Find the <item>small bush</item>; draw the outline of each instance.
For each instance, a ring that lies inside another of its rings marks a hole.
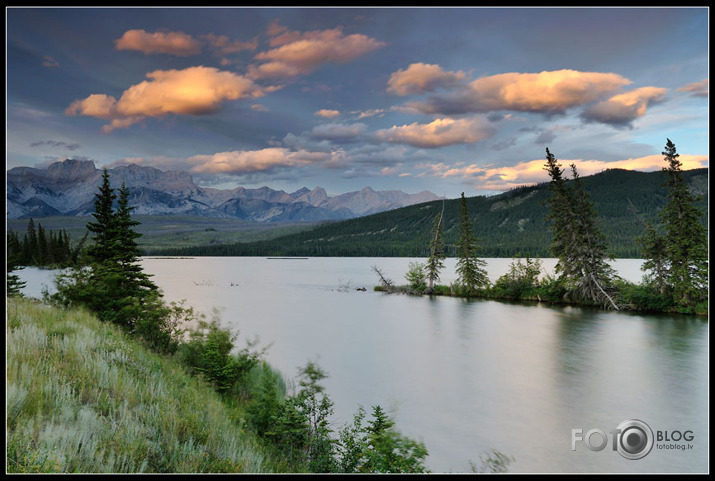
[[[498,279],[492,289],[494,294],[498,297],[502,297],[512,299],[519,299],[524,298],[533,293],[539,285],[539,276],[541,272],[541,261],[537,260],[533,260],[527,257],[524,265],[520,259],[511,263],[509,272]]]
[[[674,304],[672,295],[668,294],[661,294],[658,290],[647,284],[635,284],[621,280],[617,287],[623,302],[633,309],[644,311],[648,311],[665,312],[673,308]]]
[[[568,288],[563,280],[550,275],[547,275],[541,282],[539,290],[539,295],[543,300],[553,302],[562,302],[568,292]]]
[[[415,441],[399,433],[394,427],[395,423],[380,406],[376,404],[372,411],[372,418],[364,425],[365,414],[364,408],[360,407],[354,417],[353,423],[345,426],[339,431],[339,439],[336,445],[338,456],[337,467],[340,472],[349,473],[423,473],[428,472],[424,463],[428,453],[426,447],[420,442]]]
[[[220,326],[218,320],[214,319],[210,322],[200,321],[198,329],[191,332],[191,339],[179,347],[180,359],[195,372],[202,375],[208,382],[212,383],[218,392],[224,394],[237,387],[238,383],[252,368],[256,366],[263,355],[263,351],[252,351],[254,343],[249,342],[246,347],[237,352],[233,353],[237,336]]]
[[[425,264],[417,262],[410,262],[408,271],[405,276],[405,277],[409,284],[410,288],[414,291],[419,293],[423,292],[426,288],[426,283]]]

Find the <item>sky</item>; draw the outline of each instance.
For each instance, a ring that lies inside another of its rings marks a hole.
[[[709,8],[674,8],[409,8],[91,8],[7,7],[6,12],[6,73],[7,169],[19,166],[42,167],[67,158],[93,160],[98,168],[134,163],[159,169],[190,172],[198,185],[226,189],[268,187],[290,191],[321,186],[332,196],[370,186],[377,190],[428,191],[448,197],[487,195],[549,180],[544,168],[547,147],[565,168],[574,163],[582,177],[613,167],[652,172],[665,166],[662,153],[668,138],[675,144],[684,169],[708,167],[709,155]]]

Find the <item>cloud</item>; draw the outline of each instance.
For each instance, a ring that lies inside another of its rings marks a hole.
[[[223,35],[218,36],[214,34],[206,34],[204,37],[217,55],[226,55],[247,50],[256,50],[258,46],[258,38],[254,37],[251,41],[246,42],[237,40],[231,41],[227,36]]]
[[[101,118],[110,118],[115,110],[116,100],[113,96],[109,96],[104,94],[93,94],[84,99],[76,101],[71,104],[65,112],[68,115],[73,115],[78,114]]]
[[[465,74],[461,71],[457,72],[446,72],[438,65],[419,63],[413,63],[405,70],[399,70],[392,74],[388,82],[388,91],[402,96],[434,91],[438,88],[452,88],[465,78]]]
[[[689,84],[677,89],[677,91],[682,92],[690,92],[691,96],[698,97],[703,97],[707,98],[709,95],[709,79],[705,79],[700,82],[694,83]]]
[[[421,148],[436,148],[456,144],[469,144],[479,142],[493,135],[493,130],[487,120],[480,117],[466,119],[451,119],[447,118],[439,119],[427,124],[414,123],[401,126],[394,126],[388,129],[378,130],[375,134],[378,138],[389,142],[406,144]]]
[[[149,33],[142,29],[127,30],[123,36],[115,41],[115,46],[117,50],[135,50],[140,51],[146,54],[168,54],[180,56],[197,55],[201,50],[201,46],[200,42],[189,35],[179,32],[161,32]]]
[[[644,87],[629,92],[614,96],[607,100],[598,103],[586,109],[581,116],[588,121],[594,121],[617,126],[627,126],[634,120],[645,115],[647,109],[651,104],[661,102],[665,97],[667,90],[662,88],[650,87]]]
[[[486,167],[476,164],[452,166],[442,163],[420,165],[426,175],[441,177],[458,177],[472,182],[480,189],[498,191],[504,191],[521,186],[535,184],[550,181],[544,169],[545,160],[532,160],[511,166],[499,167]],[[558,160],[562,165],[576,164],[580,176],[594,175],[607,169],[623,169],[641,171],[657,171],[666,166],[663,155],[650,155],[642,157],[607,162],[598,160]],[[681,154],[678,159],[683,163],[682,170],[689,170],[708,166],[708,156],[698,155],[685,155]]]
[[[104,94],[94,94],[82,100],[75,101],[66,109],[65,114],[90,116],[112,121],[103,130],[108,132],[114,129],[127,127],[148,117],[160,117],[168,114],[189,115],[199,115],[217,111],[223,101],[261,97],[264,91],[247,78],[230,72],[200,66],[179,70],[157,70],[146,75],[148,79],[125,90],[119,100]]]
[[[382,117],[385,113],[385,109],[367,109],[369,110],[361,111],[352,111],[351,114],[356,115],[357,115],[358,120],[359,119],[376,116]]]
[[[64,148],[70,151],[76,150],[80,148],[80,144],[74,143],[69,144],[63,141],[49,140],[44,141],[39,141],[31,143],[29,147],[37,147],[44,146],[57,147]]]
[[[562,113],[571,108],[584,105],[602,99],[631,82],[615,73],[583,72],[572,70],[560,70],[535,73],[508,73],[479,78],[448,93],[433,96],[424,101],[408,103],[408,108],[424,113],[435,114],[458,114],[504,110],[553,114]]]
[[[367,129],[367,125],[362,123],[344,124],[346,123],[329,123],[315,126],[311,132],[311,137],[317,139],[321,139],[333,141],[348,141],[353,140],[361,136]]]
[[[209,33],[196,38],[182,32],[161,32],[149,33],[142,29],[127,30],[123,36],[115,41],[116,50],[135,50],[150,54],[167,54],[179,56],[187,56],[200,54],[204,43],[208,44],[214,55],[221,56],[228,55],[248,50],[252,51],[258,49],[258,36],[249,41],[231,40],[228,36]],[[221,62],[226,65],[231,63],[227,58]]]
[[[382,47],[385,43],[361,34],[344,35],[340,28],[300,33],[288,31],[274,22],[269,28],[268,32],[277,35],[270,39],[271,46],[276,47],[256,55],[255,59],[264,63],[249,66],[249,75],[253,78],[287,78],[308,74],[323,64],[331,62],[342,63],[348,62]]]
[[[367,165],[381,168],[398,166],[407,163],[414,163],[415,159],[423,160],[427,157],[421,152],[415,152],[408,148],[400,145],[388,146],[365,145],[345,152],[345,158],[351,166],[360,165]]]
[[[279,168],[302,166],[329,160],[330,154],[319,152],[295,151],[284,148],[271,147],[263,149],[250,151],[233,151],[216,153],[211,155],[199,155],[188,158],[188,162],[194,166],[189,170],[193,173],[202,174],[231,174],[236,175],[267,171]]]
[[[267,35],[274,38],[285,32],[289,30],[287,26],[280,25],[278,19],[274,19],[269,25],[266,30]]]
[[[315,112],[315,115],[318,116],[326,118],[333,118],[338,117],[341,115],[340,111],[336,110],[326,109],[322,109]]]
[[[47,68],[55,68],[59,67],[59,63],[52,57],[47,55],[44,55],[42,61],[42,65]]]

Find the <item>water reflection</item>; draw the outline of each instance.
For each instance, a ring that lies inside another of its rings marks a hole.
[[[209,313],[213,307],[223,308],[223,322],[240,332],[240,340],[258,336],[264,344],[272,343],[267,360],[291,378],[307,360],[315,360],[330,375],[324,384],[335,403],[334,427],[350,421],[357,407],[380,404],[394,416],[402,433],[425,442],[430,452],[429,466],[435,472],[462,472],[485,451],[495,448],[515,458],[511,472],[705,472],[708,467],[708,322],[685,317],[644,315],[568,307],[437,297],[415,297],[371,292],[377,280],[370,267],[378,264],[394,281],[401,281],[411,259],[317,259],[285,261],[256,258],[200,258],[194,259],[145,259],[143,265],[171,301],[185,299],[198,310]],[[630,461],[611,451],[593,452],[581,446],[575,452],[570,449],[572,428],[611,430],[626,419],[641,418],[655,429],[692,428],[696,434],[695,448],[689,452],[654,451],[642,460]],[[489,260],[492,276],[507,270],[510,260]],[[636,262],[630,277],[641,276]],[[365,285],[367,292],[354,290]],[[445,272],[454,270],[448,262]]]

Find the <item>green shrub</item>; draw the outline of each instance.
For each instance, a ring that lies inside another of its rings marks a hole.
[[[500,297],[512,299],[519,299],[524,298],[535,291],[539,284],[539,278],[541,271],[541,261],[527,258],[525,264],[520,259],[510,264],[509,272],[500,277],[493,286],[492,291],[496,297]]]
[[[336,447],[338,454],[338,466],[340,471],[346,473],[423,473],[428,472],[424,463],[428,453],[424,445],[400,434],[394,427],[394,422],[379,405],[373,407],[372,414],[373,418],[364,425],[365,413],[364,407],[359,407],[358,411],[354,416],[353,423],[340,430],[340,435]]]
[[[249,342],[246,347],[234,353],[235,341],[237,337],[228,330],[220,327],[218,320],[214,319],[210,322],[200,320],[198,329],[192,331],[190,339],[179,347],[180,358],[196,373],[200,374],[215,387],[218,392],[224,394],[235,388],[243,377],[254,367],[258,364],[263,352],[253,350],[254,343]]]
[[[668,294],[661,294],[653,285],[647,284],[635,284],[625,281],[620,281],[617,285],[622,301],[634,309],[642,311],[650,311],[665,312],[673,308],[674,304],[672,295]]]
[[[549,275],[547,275],[542,280],[538,291],[541,298],[546,301],[555,302],[562,302],[567,294],[568,293],[568,289],[564,281],[560,278]]]
[[[427,288],[426,284],[427,278],[425,271],[425,264],[417,262],[409,262],[409,269],[405,276],[405,277],[409,284],[410,288],[414,291],[419,293],[423,292]]]

